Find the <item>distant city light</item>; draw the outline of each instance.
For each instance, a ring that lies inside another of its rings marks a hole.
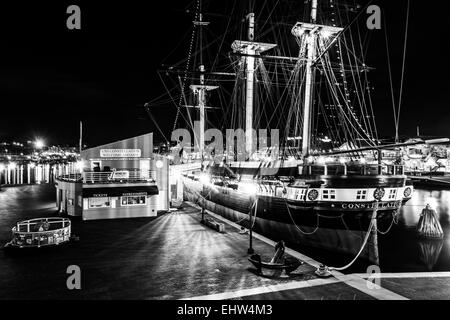
[[[41,149],[45,147],[45,144],[43,140],[39,139],[37,139],[34,143],[36,148],[39,149]]]

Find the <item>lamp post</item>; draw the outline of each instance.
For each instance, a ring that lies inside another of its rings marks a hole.
[[[202,192],[201,196],[203,199],[202,212],[202,218],[201,223],[203,223],[205,222],[204,217],[205,213],[206,199],[205,185],[209,183],[210,183],[210,179],[209,175],[205,172],[201,172],[199,180],[202,185]]]
[[[255,252],[253,248],[253,226],[254,222],[253,211],[255,211],[255,215],[256,214],[258,199],[257,194],[255,194],[255,202],[250,211],[250,219],[249,238],[249,247],[247,253],[250,254],[254,254]]]
[[[205,224],[205,218],[204,220],[205,211],[206,201],[205,188],[203,183],[202,185],[203,201],[202,211],[201,212],[202,216],[201,221],[202,224]]]

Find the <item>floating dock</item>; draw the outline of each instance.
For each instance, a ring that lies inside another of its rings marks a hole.
[[[420,188],[427,188],[425,189],[431,188],[439,190],[450,190],[450,176],[429,176],[423,175],[425,176],[411,176],[409,177],[413,183],[415,187]]]

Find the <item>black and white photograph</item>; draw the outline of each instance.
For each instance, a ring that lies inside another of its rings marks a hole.
[[[449,18],[443,2],[368,0],[168,0],[120,2],[67,0],[61,1],[8,2],[0,11],[0,301],[21,300],[144,300],[154,305],[172,301],[163,311],[167,318],[190,319],[281,318],[281,307],[294,310],[302,303],[340,301],[397,301],[450,300],[450,161]]]

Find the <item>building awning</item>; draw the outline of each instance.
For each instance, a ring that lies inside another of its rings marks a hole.
[[[130,196],[155,195],[159,194],[158,186],[154,185],[149,186],[133,186],[113,187],[83,188],[83,197],[87,198],[98,197],[115,197]]]

